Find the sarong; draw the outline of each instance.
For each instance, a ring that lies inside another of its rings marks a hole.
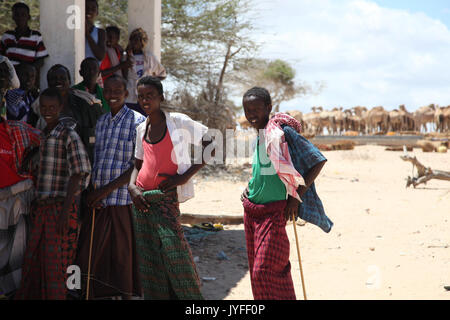
[[[247,250],[251,283],[253,295],[255,300],[297,300],[291,275],[291,265],[289,261],[290,250],[290,246],[286,231],[286,219],[284,215],[284,211],[287,202],[285,200],[270,203],[263,205],[258,205],[251,203],[248,199],[244,199],[244,223],[247,246]]]
[[[56,227],[56,223],[62,211],[63,207],[64,198],[50,199],[33,206],[31,216],[32,227],[30,237],[26,251],[24,261],[21,285],[16,294],[15,299],[20,300],[65,300],[67,293],[66,281],[68,276],[67,269],[73,262],[75,258],[77,242],[77,205],[73,203],[68,214],[70,227],[65,229],[64,235],[60,236],[57,232]]]
[[[17,290],[20,284],[22,271],[22,266],[27,242],[29,225],[28,220],[28,216],[30,211],[31,201],[33,200],[34,192],[33,182],[30,180],[24,180],[12,186],[0,189],[0,294],[8,295]]]
[[[150,210],[146,212],[137,210],[133,207],[137,249],[140,268],[140,276],[144,294],[144,299],[161,300],[177,299],[182,300],[198,300],[203,299],[200,289],[200,283],[189,245],[184,237],[183,230],[179,221],[180,213],[176,191],[164,194],[157,190],[144,192],[144,196],[151,205]]]
[[[90,276],[90,291],[89,295],[90,299],[111,297],[124,295],[133,296],[141,296],[142,292],[140,283],[135,241],[133,226],[133,215],[131,205],[127,206],[110,206],[96,210],[94,226],[94,232],[92,250]],[[83,292],[86,292],[87,277],[89,264],[89,254],[91,237],[92,217],[93,211],[86,215],[82,223],[77,258],[75,264],[79,266],[83,275],[82,278]]]

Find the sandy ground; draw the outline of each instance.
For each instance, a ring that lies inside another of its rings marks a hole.
[[[416,188],[405,189],[407,175],[412,175],[412,164],[400,159],[401,152],[390,152],[379,146],[361,146],[351,151],[332,151],[323,153],[329,161],[315,183],[328,215],[335,224],[329,235],[310,223],[298,228],[308,300],[344,299],[450,299],[450,292],[443,288],[450,285],[450,182],[433,180]],[[225,230],[208,236],[192,245],[192,249],[201,278],[212,277],[216,280],[203,281],[202,291],[206,299],[253,299],[247,264],[244,229],[243,225],[225,225]],[[243,214],[239,198],[251,170],[236,171],[236,180],[217,177],[196,177],[196,198],[180,205],[183,213],[208,214]],[[450,154],[424,153],[418,148],[412,153],[425,165],[432,168],[450,171]],[[288,223],[287,229],[291,244],[292,273],[298,300],[303,299],[293,225]],[[217,255],[221,250],[230,260],[220,260]]]

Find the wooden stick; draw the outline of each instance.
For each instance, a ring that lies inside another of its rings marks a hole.
[[[294,230],[296,240],[296,244],[298,256],[299,265],[300,269],[300,273],[301,277],[302,285],[304,300],[307,300],[304,278],[302,266],[301,259],[299,243],[296,226],[295,214],[292,215]]]
[[[87,287],[86,300],[89,300],[90,286],[90,280],[91,264],[92,250],[93,242],[94,228],[95,220],[95,216],[96,212],[94,207],[93,211],[92,222],[91,231],[90,246],[89,253],[88,266],[88,270]]]

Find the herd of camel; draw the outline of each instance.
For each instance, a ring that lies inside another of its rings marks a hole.
[[[432,104],[420,108],[414,112],[408,112],[403,104],[397,109],[389,111],[380,106],[369,110],[365,107],[357,106],[350,109],[335,108],[330,111],[325,110],[321,107],[313,107],[311,113],[304,114],[299,111],[290,111],[286,112],[301,122],[305,133],[316,135],[322,135],[326,132],[332,135],[341,135],[350,132],[362,134],[381,134],[391,132],[426,132],[430,129],[435,132],[450,132],[450,106],[444,107],[440,107]],[[242,129],[246,129],[251,126],[243,115],[238,121]]]

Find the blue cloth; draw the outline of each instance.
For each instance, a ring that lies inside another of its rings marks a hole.
[[[21,89],[14,89],[8,91],[5,96],[7,112],[7,120],[14,120],[19,121],[28,122],[30,113],[33,112],[31,106],[35,99],[31,93],[28,93]]]
[[[290,126],[284,125],[282,127],[285,134],[285,138],[289,148],[291,159],[296,170],[303,176],[313,167],[319,163],[327,160],[317,148],[309,141],[298,133],[292,128]],[[301,198],[303,202],[299,207],[299,217],[302,219],[319,227],[326,233],[330,232],[333,225],[333,223],[326,215],[322,202],[317,193],[314,182]]]
[[[147,119],[137,112],[130,109],[125,105],[113,118],[111,112],[101,116],[96,125],[96,135],[94,159],[94,163],[92,173],[92,182],[97,189],[108,184],[119,177],[134,165],[134,155],[136,139],[136,127]],[[106,198],[102,200],[102,206],[121,206],[128,205],[132,203],[126,184],[117,189]]]

